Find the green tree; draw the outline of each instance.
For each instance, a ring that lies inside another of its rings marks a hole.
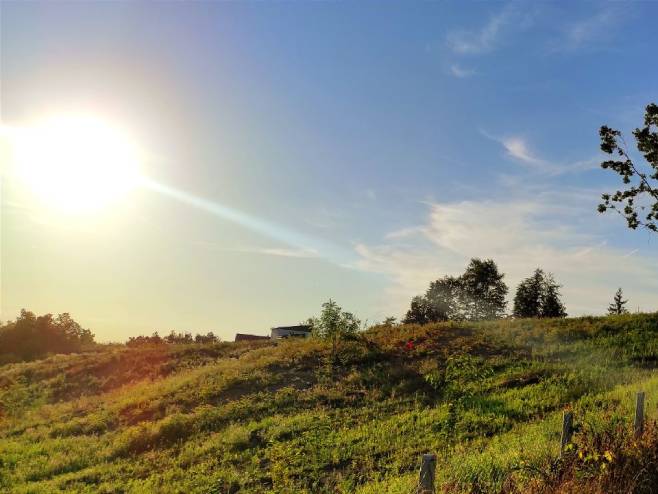
[[[330,299],[329,301],[322,304],[322,311],[319,317],[310,320],[313,334],[317,337],[330,341],[332,345],[332,358],[335,359],[338,349],[340,341],[356,334],[360,327],[360,322],[352,313],[344,311],[337,303]]]
[[[514,300],[514,306],[513,313],[515,317],[524,318],[530,318],[534,317],[541,318],[566,317],[567,313],[561,299],[560,290],[561,286],[555,281],[552,273],[545,273],[542,269],[537,268],[532,276],[523,280],[517,288]]]
[[[540,317],[542,310],[542,304],[544,281],[545,276],[543,270],[537,268],[532,276],[525,279],[518,285],[514,299],[513,316],[520,318],[527,318]]]
[[[461,308],[465,319],[472,320],[482,320],[497,319],[504,316],[507,303],[506,298],[508,288],[503,280],[504,274],[499,272],[497,265],[492,259],[482,259],[472,258],[465,272],[460,278],[461,292],[460,290]]]
[[[402,321],[406,323],[426,324],[432,322],[451,320],[482,320],[499,318],[504,316],[507,303],[505,299],[508,289],[503,280],[504,274],[500,273],[495,262],[490,259],[483,260],[472,258],[463,275],[457,277],[447,276],[432,282],[424,295],[414,297],[411,302],[410,308]]]
[[[0,355],[4,355],[3,360],[7,361],[18,360],[30,360],[42,357],[51,353],[70,353],[80,351],[94,343],[94,336],[90,330],[82,328],[67,312],[54,317],[51,313],[39,317],[33,313],[23,309],[15,321],[9,321],[0,327]]]
[[[608,307],[607,311],[609,315],[617,314],[615,315],[623,314],[627,314],[628,310],[624,307],[628,300],[623,300],[623,294],[621,286],[616,292],[612,303]]]
[[[565,307],[561,300],[560,290],[561,286],[554,279],[553,274],[549,273],[545,277],[543,291],[542,304],[540,317],[547,318],[562,318],[567,316]]]
[[[426,324],[437,320],[427,300],[424,296],[416,296],[411,299],[410,307],[403,319],[403,322],[407,324]]]
[[[461,313],[463,286],[463,279],[451,276],[446,276],[438,280],[431,282],[429,287],[425,294],[425,299],[429,310],[428,314],[432,322],[451,320],[462,318]]]
[[[604,126],[600,127],[601,150],[615,158],[601,162],[601,168],[611,170],[620,176],[624,187],[612,193],[602,193],[602,203],[598,205],[598,211],[602,213],[610,210],[615,211],[625,218],[629,228],[636,229],[641,226],[653,232],[658,232],[658,105],[651,103],[646,107],[643,127],[634,129],[633,133],[638,151],[642,154],[647,163],[640,166],[630,158],[628,148],[620,131]]]

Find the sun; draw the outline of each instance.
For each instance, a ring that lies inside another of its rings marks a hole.
[[[100,119],[84,116],[53,117],[28,128],[15,129],[12,133],[12,159],[15,173],[21,180],[45,206],[71,213],[89,213],[108,206],[120,199],[140,183],[140,155],[136,146],[122,133]]]

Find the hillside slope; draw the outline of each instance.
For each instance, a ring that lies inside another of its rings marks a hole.
[[[90,352],[0,367],[0,491],[16,493],[67,492],[221,493],[306,492],[410,493],[415,486],[420,455],[429,451],[438,453],[437,483],[448,492],[605,492],[615,481],[629,492],[646,492],[658,442],[652,425],[640,441],[625,441],[631,426],[634,392],[646,390],[648,418],[655,417],[658,379],[653,371],[658,360],[658,314],[555,320],[528,320],[372,328],[341,347],[338,364],[331,366],[328,345],[318,340],[166,346],[137,347],[109,346]],[[561,414],[565,406],[573,407],[579,429],[571,455],[557,463]]]

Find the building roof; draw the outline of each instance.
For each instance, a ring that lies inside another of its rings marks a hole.
[[[236,341],[256,340],[269,339],[271,338],[268,336],[256,335],[237,333],[236,332],[235,341]]]
[[[293,326],[283,326],[270,328],[273,330],[286,330],[290,331],[307,332],[311,332],[312,329],[310,325],[297,325]]]

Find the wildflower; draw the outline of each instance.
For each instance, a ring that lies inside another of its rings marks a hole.
[[[607,450],[606,450],[603,455],[608,462],[612,462],[614,458],[614,454],[611,451]]]

